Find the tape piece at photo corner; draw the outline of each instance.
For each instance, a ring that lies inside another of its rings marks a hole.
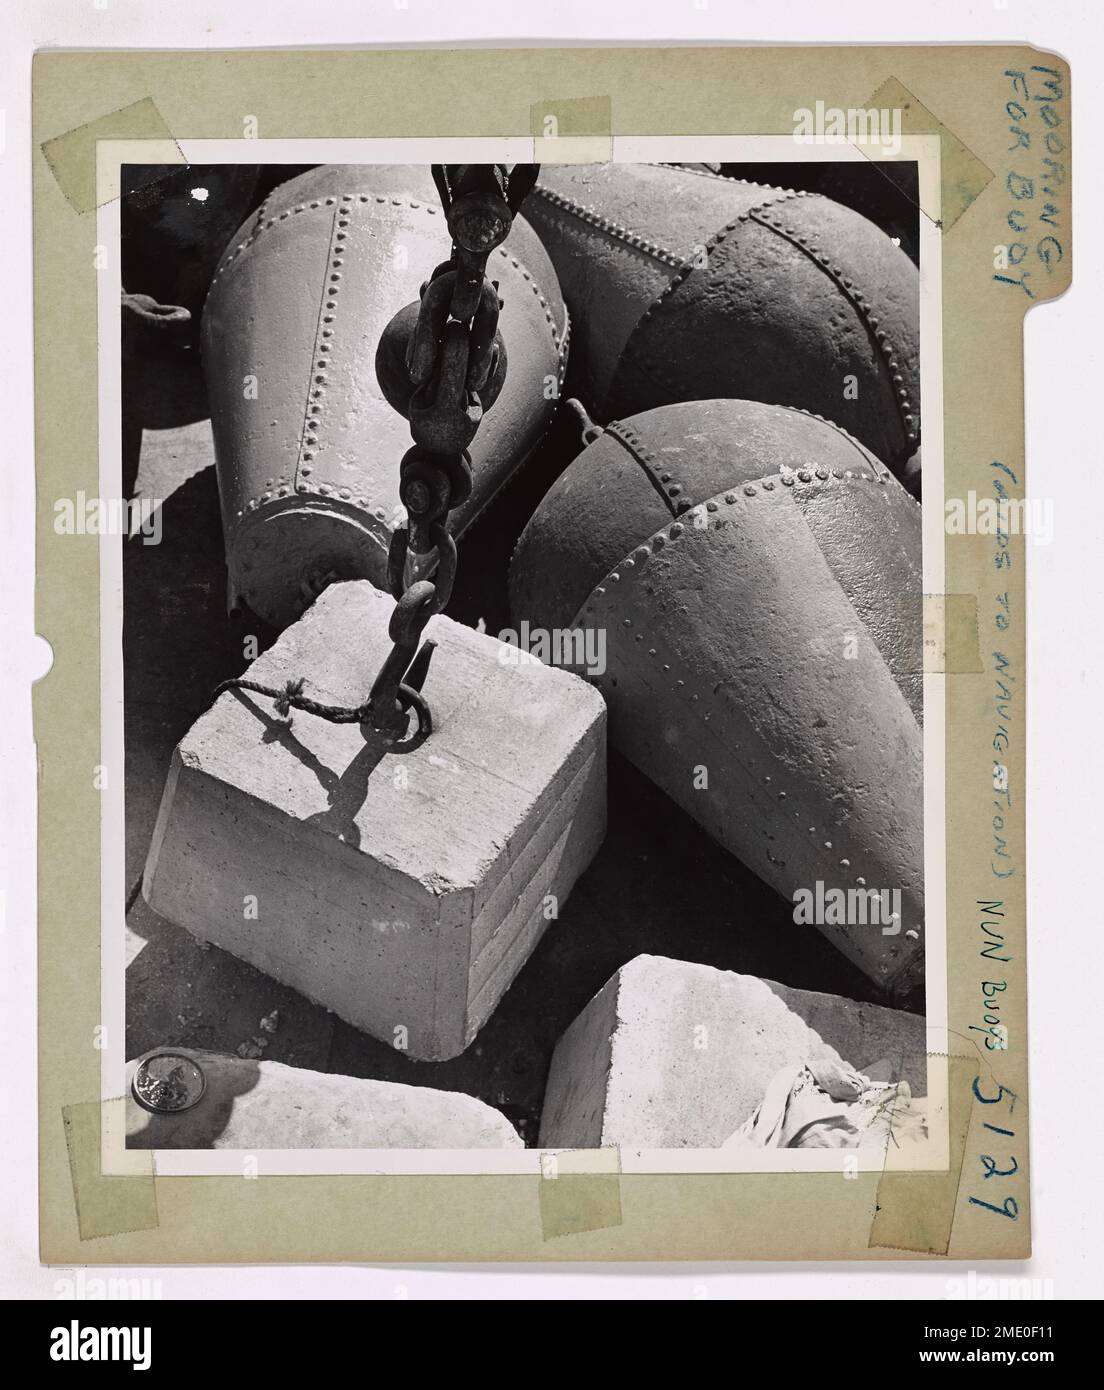
[[[610,162],[612,155],[612,125],[611,102],[607,95],[535,102],[530,106],[530,132],[533,137],[533,162],[540,164],[581,164]]]
[[[80,1241],[158,1228],[159,1224],[153,1152],[127,1153],[127,1166],[133,1170],[128,1175],[106,1176],[101,1169],[104,1139],[112,1129],[123,1134],[125,1102],[120,1098],[101,1102],[87,1102],[63,1107],[62,1112]]]
[[[543,1241],[622,1225],[620,1151],[616,1148],[601,1149],[556,1151],[541,1154],[541,1176],[539,1182],[539,1201]]]
[[[187,160],[152,98],[147,98],[99,117],[42,143],[41,150],[63,194],[78,213],[87,213],[119,197],[121,164],[152,166],[147,182],[152,183],[159,177],[156,166],[187,164]],[[121,142],[113,157],[101,178],[98,170],[97,145],[100,141]]]
[[[920,210],[946,234],[975,199],[996,176],[958,137],[941,122],[896,77],[889,77],[865,102],[866,111],[901,111],[901,136],[937,134],[940,138],[940,207],[925,205],[923,179],[920,183],[919,202]],[[855,147],[874,163],[885,159],[885,150],[877,143],[855,142]]]
[[[911,1161],[907,1145],[896,1143],[891,1128],[882,1175],[878,1183],[876,1205],[868,1239],[868,1248],[893,1249],[932,1255],[946,1255],[949,1251],[973,1105],[972,1084],[980,1069],[977,1057],[947,1055],[948,1133],[948,1168],[944,1171],[905,1171],[903,1166]],[[939,1054],[929,1054],[930,1061]]]

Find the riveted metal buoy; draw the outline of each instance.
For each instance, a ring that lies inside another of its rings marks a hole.
[[[803,888],[812,893],[888,894],[885,923],[826,920],[814,924],[886,991],[907,994],[923,974],[922,591],[920,508],[872,454],[839,428],[796,410],[743,401],[714,400],[670,405],[613,423],[575,459],[547,494],[519,541],[509,576],[512,616],[547,631],[595,630],[605,644],[605,670],[594,678],[610,709],[610,741],[715,838],[788,899]]]
[[[729,179],[698,169],[612,164],[603,166],[545,167],[526,211],[549,251],[577,330],[573,351],[576,385],[602,419],[627,416],[668,402],[741,397],[803,408],[839,423],[884,461],[899,478],[920,443],[918,269],[881,229],[851,209],[822,196]]]
[[[402,384],[400,366],[418,314],[419,289],[429,267],[447,261],[453,237],[428,170],[391,166],[322,166],[277,188],[226,248],[204,311],[203,349],[217,459],[231,594],[277,627],[293,621],[331,580],[365,578],[386,590],[390,537],[405,513],[395,464],[411,444],[408,422],[424,409],[428,448],[440,447],[433,403]],[[459,535],[528,456],[550,420],[566,360],[566,317],[555,274],[533,230],[518,216],[506,241],[492,249],[486,278],[497,285],[485,376],[477,384],[474,421],[487,417],[471,443],[468,497],[449,514],[449,534]],[[506,360],[497,329],[510,341],[510,373],[502,384]]]

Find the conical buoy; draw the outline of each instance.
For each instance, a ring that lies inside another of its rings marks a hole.
[[[588,651],[605,651],[601,670],[588,672],[608,702],[612,743],[723,845],[794,904],[795,923],[816,926],[871,978],[893,993],[908,994],[923,977],[922,588],[920,507],[868,450],[837,426],[799,411],[747,401],[712,400],[665,406],[612,424],[563,472],[526,527],[512,561],[510,584],[513,621],[546,632],[591,632]]]
[[[409,424],[386,400],[377,382],[375,357],[383,330],[399,310],[415,302],[433,266],[448,259],[452,241],[428,170],[392,166],[321,166],[277,188],[230,244],[219,265],[204,310],[203,351],[216,451],[231,593],[269,622],[284,628],[334,579],[366,578],[384,589],[390,532],[406,515],[399,498],[399,462],[411,445]],[[554,270],[536,237],[519,216],[506,243],[491,255],[487,273],[504,301],[498,326],[509,353],[510,372],[471,449],[475,483],[471,497],[450,515],[449,529],[459,535],[522,463],[551,419],[566,358],[566,317]]]

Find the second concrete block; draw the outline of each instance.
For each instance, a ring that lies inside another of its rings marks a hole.
[[[860,1070],[876,1069],[884,1080],[908,1080],[915,1094],[926,1094],[925,1022],[921,1016],[837,997],[787,988],[760,979],[694,963],[641,954],[621,968],[583,1010],[559,1040],[551,1063],[540,1127],[541,1148],[708,1148],[722,1146],[756,1110],[774,1076],[785,1066],[817,1057],[845,1062]]]

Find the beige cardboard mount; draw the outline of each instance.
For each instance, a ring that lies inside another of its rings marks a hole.
[[[950,1152],[941,1172],[708,1174],[632,1173],[629,1154],[594,1150],[529,1173],[287,1176],[244,1182],[240,1173],[175,1178],[143,1167],[124,1177],[103,1168],[103,1148],[121,1128],[102,1082],[102,935],[101,874],[101,547],[54,531],[55,501],[100,489],[99,217],[110,210],[121,162],[177,160],[187,142],[241,140],[245,112],[258,115],[254,162],[269,137],[504,139],[557,139],[541,112],[557,114],[585,157],[646,158],[626,140],[683,137],[656,160],[718,160],[725,136],[794,135],[794,111],[899,106],[905,139],[925,138],[942,162],[922,192],[923,226],[936,235],[942,278],[942,379],[925,395],[926,441],[942,433],[945,495],[1024,496],[1023,314],[1064,291],[1072,278],[1070,71],[1059,57],[1022,45],[973,46],[917,46],[592,49],[39,52],[33,70],[38,629],[54,650],[53,670],[33,690],[39,762],[39,1162],[42,1258],[49,1263],[695,1260],[970,1260],[1024,1257],[1030,1252],[1024,874],[1025,543],[1022,536],[945,535],[937,518],[928,537],[940,553],[938,594],[970,596],[981,670],[946,670],[934,688],[945,739],[946,1031],[928,1041],[930,1055],[949,1057]],[[984,982],[1000,981],[1004,1044],[989,1050],[976,1030]],[[985,1154],[1010,1176],[986,1178]],[[926,507],[944,502],[926,487]]]

